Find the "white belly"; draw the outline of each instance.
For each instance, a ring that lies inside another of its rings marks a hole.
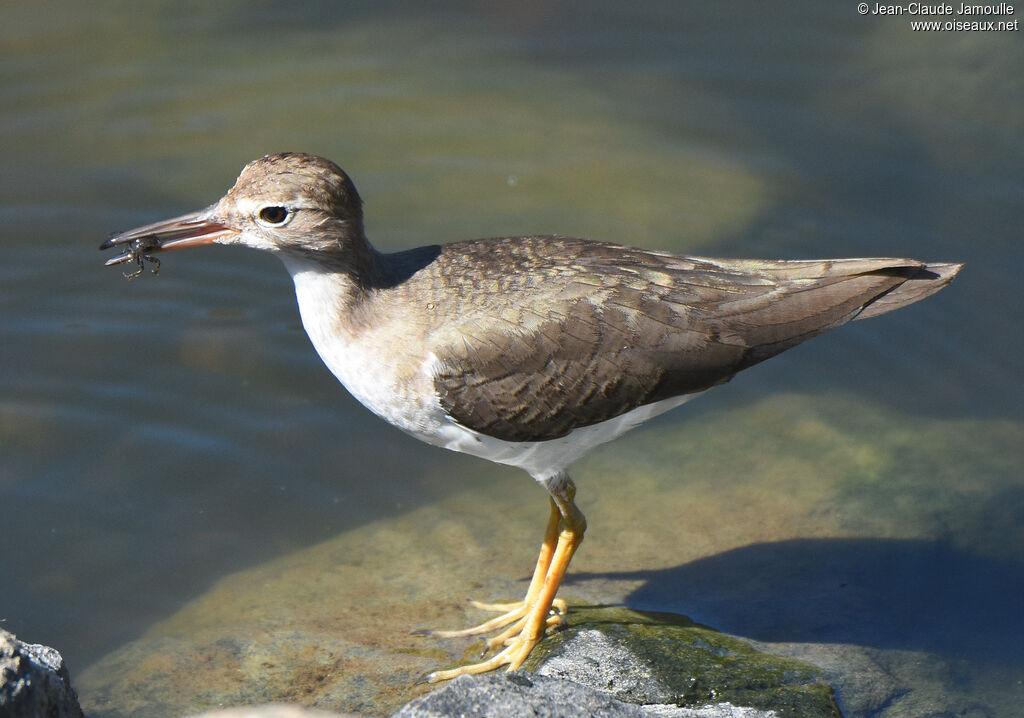
[[[521,467],[541,483],[564,470],[575,461],[597,446],[612,440],[649,419],[683,404],[703,392],[679,396],[642,406],[606,421],[575,429],[567,435],[553,440],[529,442],[510,442],[483,435],[449,420],[441,426],[438,438],[425,440],[452,450],[472,454],[495,462]]]

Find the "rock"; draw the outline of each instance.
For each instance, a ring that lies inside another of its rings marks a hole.
[[[758,710],[750,715],[766,715],[774,711],[781,715],[832,718],[840,716],[831,688],[823,679],[823,671],[808,662],[758,651],[746,642],[695,623],[681,615],[634,611],[617,607],[576,607],[571,608],[573,626],[541,644],[523,666],[540,674],[569,680],[606,692],[620,700],[640,704],[660,704],[698,708],[727,704],[734,712],[737,706]],[[733,712],[722,715],[743,715]]]
[[[774,718],[776,712],[737,707],[725,703],[697,708],[690,708],[671,705],[635,705],[617,700],[607,692],[565,680],[518,671],[460,677],[433,692],[417,698],[398,711],[392,718],[506,718],[510,716],[534,716],[538,718],[694,718]]]
[[[643,718],[638,707],[619,702],[608,694],[566,681],[542,676],[535,676],[519,672],[504,672],[470,676],[462,676],[432,692],[418,698],[402,707],[392,718],[501,718],[527,715],[542,718],[586,718],[597,715],[613,718]]]
[[[76,694],[71,685],[67,669],[60,654],[54,649],[42,645],[24,643],[8,632],[0,629],[0,718],[84,718]]]
[[[357,714],[328,712],[290,704],[264,704],[259,705],[229,708],[207,712],[190,716],[190,718],[360,718]]]
[[[844,715],[850,718],[924,716],[984,717],[1022,715],[1020,698],[1005,697],[995,690],[988,696],[976,686],[973,697],[960,688],[965,680],[964,664],[922,651],[896,651],[846,644],[796,644],[751,642],[759,649],[808,661],[823,669],[825,678],[835,689],[838,703]],[[1017,671],[1011,668],[1001,672],[994,666],[986,679],[989,685],[1021,685]]]
[[[520,672],[464,676],[404,706],[394,718],[483,718],[512,715],[631,718],[766,718],[785,715],[806,718],[839,718],[831,687],[821,681],[822,671],[809,663],[757,651],[747,643],[695,623],[680,615],[639,612],[617,607],[572,606],[573,626],[539,645]]]

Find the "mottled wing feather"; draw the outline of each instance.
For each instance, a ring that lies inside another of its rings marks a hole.
[[[861,308],[903,284],[923,267],[913,260],[845,260],[810,262],[771,262],[690,258],[568,239],[536,238],[537,243],[559,241],[557,258],[544,255],[547,244],[535,249],[538,277],[522,276],[501,294],[507,309],[496,322],[492,308],[470,313],[457,325],[457,339],[434,350],[440,362],[434,381],[443,409],[458,423],[487,435],[510,441],[536,441],[562,437],[576,428],[605,421],[645,404],[703,390],[729,380],[735,373],[855,317]],[[535,272],[520,246],[509,261],[519,273]],[[491,257],[503,250],[502,239],[486,249]],[[460,262],[473,261],[462,244]]]

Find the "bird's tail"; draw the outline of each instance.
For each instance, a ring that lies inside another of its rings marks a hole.
[[[957,263],[930,263],[926,264],[910,263],[906,265],[876,270],[871,274],[889,274],[906,277],[904,281],[866,304],[863,309],[855,318],[860,319],[875,317],[919,301],[933,294],[949,284],[965,265]]]
[[[852,258],[848,259],[783,261],[769,262],[750,260],[708,260],[721,270],[743,276],[768,280],[764,285],[748,280],[730,285],[730,296],[717,308],[713,323],[718,337],[748,348],[739,368],[750,366],[822,333],[855,319],[871,318],[908,305],[927,297],[949,284],[964,265],[953,263],[927,263],[911,259],[889,258]]]

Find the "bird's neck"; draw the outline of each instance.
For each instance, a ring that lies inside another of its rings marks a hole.
[[[380,297],[391,293],[434,262],[441,251],[441,246],[433,245],[387,254],[377,251],[360,231],[330,242],[324,241],[312,246],[282,248],[278,253],[292,277],[304,324],[311,335],[337,331],[351,336],[380,320],[374,313],[381,311]]]
[[[366,296],[378,282],[377,278],[383,270],[384,257],[372,247],[360,228],[340,227],[338,232],[324,237],[316,242],[297,247],[291,246],[280,248],[279,255],[296,284],[297,289],[301,281],[310,279],[315,276],[324,278],[331,288],[332,302],[344,310],[350,310],[364,301]]]

